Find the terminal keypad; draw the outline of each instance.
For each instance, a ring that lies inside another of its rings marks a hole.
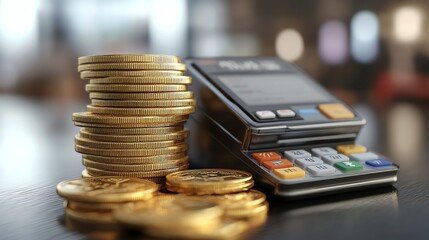
[[[259,166],[278,178],[284,180],[301,179],[311,177],[321,177],[338,176],[342,174],[358,174],[364,171],[377,171],[393,165],[393,163],[372,152],[368,152],[365,146],[352,144],[347,144],[334,147],[318,147],[307,149],[298,148],[281,152],[280,151],[254,152],[249,156],[257,162]]]

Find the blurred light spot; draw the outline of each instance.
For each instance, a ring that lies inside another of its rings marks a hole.
[[[351,54],[355,60],[361,63],[368,63],[374,60],[378,53],[379,24],[377,17],[373,12],[369,11],[360,11],[354,15],[351,21]]]
[[[125,53],[130,52],[148,52],[147,46],[148,22],[149,15],[151,8],[150,1],[133,0],[115,1],[108,1],[98,0],[94,1],[78,0],[65,0],[61,1],[62,9],[65,9],[61,11],[63,21],[61,26],[67,30],[67,40],[72,46],[75,49],[83,55],[118,53],[119,52]]]
[[[346,60],[348,47],[347,44],[347,30],[345,24],[339,21],[335,20],[330,21],[326,22],[321,26],[319,31],[318,48],[321,59],[325,62],[331,64],[335,65],[343,63]]]
[[[214,32],[216,33],[194,34],[193,38],[195,42],[192,44],[191,49],[192,47],[193,56],[204,57],[209,57],[223,55],[226,51],[225,52],[226,47],[228,44],[228,40],[226,35],[221,33],[218,33]]]
[[[38,34],[38,18],[39,0],[4,0],[0,2],[0,46],[3,53],[11,54],[13,58],[18,57],[15,55],[23,53],[29,54],[29,52],[33,52],[37,46]]]
[[[297,31],[293,29],[286,29],[277,34],[275,46],[278,56],[282,58],[283,59],[290,61],[295,61],[299,59],[302,55],[304,51],[304,44],[303,39],[300,33]]]
[[[184,0],[169,1],[171,0],[158,0],[152,1],[152,5],[149,23],[149,35],[151,51],[155,53],[182,55],[186,55],[186,40],[187,34],[186,30],[187,22],[187,2]]]
[[[393,26],[394,37],[399,41],[404,42],[413,42],[419,39],[421,35],[422,31],[423,19],[422,13],[417,9],[413,7],[401,7],[394,13]]]

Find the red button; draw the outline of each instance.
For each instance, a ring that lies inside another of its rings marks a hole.
[[[280,160],[282,156],[275,152],[259,152],[257,153],[252,153],[251,155],[256,161],[260,162],[272,160]]]
[[[266,168],[271,170],[281,168],[286,168],[293,167],[293,163],[287,160],[281,159],[280,160],[276,160],[264,161],[263,160],[262,165],[266,167]]]

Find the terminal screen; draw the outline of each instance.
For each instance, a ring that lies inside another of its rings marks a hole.
[[[328,102],[332,100],[328,92],[303,75],[294,73],[288,74],[269,74],[237,75],[224,75],[218,76],[219,80],[244,102],[247,106],[270,105],[293,104],[300,104],[324,102]]]

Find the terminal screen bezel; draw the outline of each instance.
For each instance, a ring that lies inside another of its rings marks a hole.
[[[260,119],[256,117],[256,111],[262,111],[267,110],[275,112],[275,110],[295,108],[296,107],[316,107],[320,104],[327,103],[333,103],[340,102],[326,90],[304,74],[299,71],[293,71],[293,74],[298,74],[307,80],[309,84],[321,91],[328,96],[325,101],[305,102],[288,102],[280,104],[251,105],[246,104],[241,98],[218,78],[224,76],[238,75],[259,74],[268,76],[271,74],[279,75],[277,74],[291,74],[290,70],[289,72],[278,72],[274,73],[260,72],[246,72],[236,73],[238,72],[230,73],[214,73],[206,74],[206,77],[229,99],[233,102],[251,117],[254,121],[259,122],[273,122],[286,121],[303,120],[303,118],[297,113],[295,117],[284,119],[286,118],[264,119]]]

